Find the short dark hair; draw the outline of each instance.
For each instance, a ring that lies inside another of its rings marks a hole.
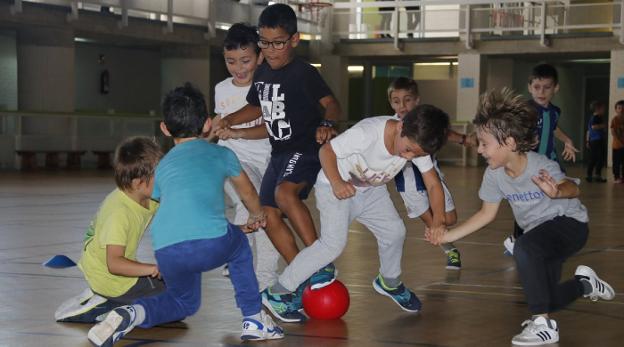
[[[402,121],[403,123],[402,130],[400,135],[407,137],[413,142],[419,145],[423,151],[429,154],[435,154],[446,142],[450,125],[449,116],[442,110],[432,105],[424,104],[417,106],[412,110],[406,114]]]
[[[544,63],[534,66],[529,77],[528,82],[530,84],[536,79],[552,79],[555,85],[559,84],[558,83],[558,73],[555,67],[549,64]]]
[[[176,138],[184,138],[200,136],[202,133],[203,127],[208,115],[206,104],[204,97],[200,90],[194,87],[191,83],[187,82],[183,86],[175,88],[166,95],[163,104],[163,110],[164,122],[171,135]]]
[[[391,93],[397,90],[407,90],[412,94],[417,97],[419,96],[419,91],[417,82],[413,79],[405,77],[399,77],[392,81],[387,90],[387,93],[389,100],[391,96]]]
[[[259,36],[255,27],[248,25],[244,23],[234,23],[229,29],[224,40],[224,49],[228,51],[232,50],[243,49],[247,49],[248,47],[252,47],[258,55],[260,51],[259,45],[258,47]]]
[[[132,180],[139,179],[149,182],[152,178],[156,167],[163,154],[158,144],[153,140],[147,137],[138,136],[128,138],[122,141],[117,147],[114,156],[114,161],[113,165],[114,171],[114,176],[117,187],[122,190],[128,190],[132,188]]]
[[[619,105],[623,107],[624,107],[624,99],[617,101],[614,106],[614,108],[618,106]]]
[[[259,17],[258,26],[260,28],[266,27],[267,28],[283,28],[289,35],[293,35],[298,32],[297,23],[297,18],[293,9],[287,4],[278,3],[269,6],[264,9]]]
[[[590,111],[592,112],[596,112],[598,109],[603,108],[606,106],[605,102],[604,102],[600,100],[595,100],[590,103]]]
[[[481,95],[476,115],[472,123],[477,127],[485,130],[493,135],[499,144],[506,145],[506,139],[510,137],[514,139],[516,143],[515,151],[523,153],[529,151],[535,147],[537,143],[537,113],[535,108],[521,95],[508,88],[504,88],[501,90],[491,90]]]

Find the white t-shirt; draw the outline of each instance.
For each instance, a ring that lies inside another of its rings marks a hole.
[[[215,90],[215,112],[223,118],[247,105],[246,99],[250,86],[240,87],[233,84],[233,78],[229,77],[216,85]],[[234,151],[240,161],[265,162],[270,156],[271,150],[271,146],[268,138],[264,139],[254,140],[238,139],[220,140],[219,144],[229,148]],[[246,123],[234,126],[231,128],[248,128],[264,124],[262,117],[258,117],[256,120]]]
[[[400,172],[406,164],[407,160],[397,155],[393,155],[388,152],[384,142],[384,134],[386,123],[394,118],[389,116],[366,118],[332,140],[330,143],[337,157],[338,170],[343,180],[350,182],[357,187],[367,187],[384,185]],[[425,173],[433,168],[432,158],[428,155],[412,159],[413,163],[417,166],[421,173]],[[317,179],[322,182],[330,183],[322,170]]]

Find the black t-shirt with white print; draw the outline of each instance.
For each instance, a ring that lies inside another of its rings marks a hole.
[[[260,106],[262,110],[262,115],[268,131],[273,153],[304,150],[312,148],[316,145],[315,134],[322,118],[322,108],[318,101],[325,96],[332,95],[331,91],[320,75],[316,68],[298,58],[294,58],[290,63],[280,69],[274,70],[265,62],[258,67],[254,74],[253,85],[248,92],[247,101],[250,105]]]

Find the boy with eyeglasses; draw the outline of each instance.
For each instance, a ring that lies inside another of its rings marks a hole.
[[[258,26],[260,38],[258,45],[262,50],[264,61],[255,72],[252,86],[247,97],[248,104],[240,110],[219,121],[216,134],[222,139],[229,138],[229,127],[251,121],[262,115],[272,147],[271,158],[261,184],[260,197],[267,216],[266,232],[277,249],[288,264],[300,253],[293,234],[282,218],[284,214],[306,247],[311,245],[317,238],[313,220],[308,209],[303,202],[314,185],[321,167],[318,155],[319,146],[335,136],[334,122],[340,118],[340,106],[316,68],[296,57],[294,52],[300,41],[295,13],[289,5],[275,4],[268,7],[261,13]],[[306,318],[296,310],[281,304],[279,312],[274,312],[282,321],[297,322]],[[269,298],[276,298],[281,294],[294,296],[295,302],[300,299],[305,283],[292,295],[286,291],[269,293],[268,289],[263,292],[263,305],[270,307]],[[325,277],[334,275],[334,268],[331,264],[312,276],[311,282],[324,282]],[[257,138],[257,133],[242,136],[248,139]]]

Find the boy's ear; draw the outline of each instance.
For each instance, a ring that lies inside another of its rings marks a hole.
[[[291,44],[291,45],[293,48],[297,47],[300,41],[300,33],[298,32],[294,34],[293,35],[290,40]]]
[[[202,133],[207,134],[210,132],[212,125],[212,118],[208,116],[204,124],[202,129]]]
[[[419,95],[416,99],[415,103],[416,105],[420,105],[420,101],[421,99]]]
[[[554,88],[554,93],[557,93],[559,90],[559,84],[557,83]]]
[[[514,152],[516,148],[516,142],[514,138],[512,137],[507,137],[505,140],[505,145],[512,149]]]
[[[160,129],[163,134],[168,137],[171,137],[171,133],[169,131],[167,127],[163,121],[161,121],[160,124]]]

